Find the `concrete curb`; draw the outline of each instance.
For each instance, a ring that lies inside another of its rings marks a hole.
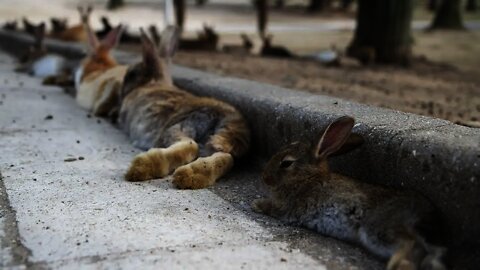
[[[253,148],[257,154],[267,157],[286,143],[296,140],[314,140],[320,132],[331,120],[345,114],[354,116],[358,123],[354,130],[366,138],[365,145],[353,153],[331,160],[334,170],[343,172],[364,181],[400,188],[416,190],[428,197],[439,207],[447,224],[451,230],[450,242],[457,245],[480,244],[480,193],[480,130],[455,125],[447,121],[358,104],[335,98],[296,91],[240,79],[227,78],[181,67],[175,67],[174,72],[175,81],[179,86],[188,90],[197,95],[210,96],[226,101],[239,108],[252,126]],[[7,51],[16,51],[31,39],[22,35],[0,31],[0,41]],[[69,44],[49,40],[46,45],[53,52],[75,57],[82,56],[82,51],[78,44]],[[131,63],[137,59],[136,55],[118,52],[117,57],[121,62]]]

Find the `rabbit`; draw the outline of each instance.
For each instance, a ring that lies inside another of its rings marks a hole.
[[[19,72],[25,72],[31,74],[32,76],[44,79],[44,84],[58,84],[56,82],[62,82],[62,84],[66,84],[69,80],[68,78],[75,65],[79,64],[74,61],[69,61],[59,55],[48,53],[44,45],[45,29],[45,23],[42,22],[38,25],[31,24],[30,26],[34,34],[34,41],[33,45],[29,47],[27,52],[20,58],[20,65],[16,70]]]
[[[109,20],[106,16],[102,16],[100,19],[101,22],[103,27],[101,30],[95,32],[97,36],[97,37],[102,38],[106,36],[110,31],[112,31],[113,27]],[[129,34],[125,28],[120,38],[120,42],[123,43],[127,43],[140,44],[140,37],[136,35]]]
[[[216,51],[219,39],[219,35],[215,32],[213,28],[207,25],[203,25],[203,32],[199,32],[197,39],[181,39],[178,46],[180,50],[184,50],[205,51]]]
[[[4,30],[11,31],[16,31],[17,29],[17,21],[15,20],[11,20],[13,21],[7,21],[2,25],[2,29]]]
[[[270,34],[271,35],[262,36],[263,44],[260,53],[260,55],[265,56],[283,58],[291,58],[294,56],[287,48],[280,46],[272,46],[271,41],[273,36]]]
[[[34,34],[35,36],[36,26],[38,25],[36,25],[30,21],[25,17],[24,18],[23,16],[22,21],[24,28],[24,32],[25,32],[33,36]]]
[[[254,45],[251,39],[245,34],[241,34],[241,37],[243,41],[243,43],[241,46],[237,45],[224,45],[222,49],[224,53],[235,54],[244,55],[249,54],[254,46]]]
[[[152,24],[153,25],[150,25],[148,29],[150,34],[152,38],[152,39],[157,46],[160,45],[161,37],[161,36],[156,26]]]
[[[253,210],[279,219],[285,222],[306,227],[315,230],[324,235],[359,244],[374,254],[388,260],[386,269],[446,269],[441,259],[447,249],[429,243],[426,239],[440,241],[435,244],[440,243],[444,232],[441,226],[440,217],[437,210],[428,199],[414,192],[399,191],[366,183],[330,172],[326,158],[342,150],[348,140],[355,120],[347,115],[335,120],[328,126],[315,146],[300,142],[293,143],[276,153],[266,164],[263,174],[263,180],[271,193],[271,197],[254,200],[252,204]]]
[[[64,32],[68,27],[68,20],[64,18],[55,18],[53,17],[49,19],[52,27],[51,34],[51,35],[55,35]]]
[[[250,131],[244,118],[233,106],[212,98],[198,97],[186,91],[175,86],[172,81],[169,64],[174,53],[179,31],[175,26],[170,25],[161,34],[160,58],[154,43],[141,31],[143,55],[143,61],[129,68],[125,77],[121,93],[121,108],[119,114],[118,123],[129,136],[134,146],[148,151],[135,156],[125,176],[126,181],[142,181],[164,177],[173,172],[173,184],[179,189],[197,189],[209,187],[232,168],[235,159],[244,155],[249,148],[250,136]]]
[[[83,60],[75,73],[76,102],[83,108],[92,112],[97,116],[108,116],[116,110],[118,95],[124,76],[127,70],[127,66],[119,65],[116,61],[110,54],[110,50],[116,46],[120,37],[122,30],[122,26],[120,25],[111,30],[101,41],[99,41],[87,22],[84,22],[86,32],[88,36],[88,55]]]
[[[84,23],[88,23],[90,15],[93,10],[92,6],[85,7],[78,6],[77,9],[80,15],[81,22],[78,24],[58,32],[52,32],[51,37],[57,39],[65,41],[80,42],[84,42],[88,40],[87,34],[84,28]]]

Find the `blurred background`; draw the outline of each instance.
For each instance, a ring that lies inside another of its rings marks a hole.
[[[363,103],[440,118],[471,127],[480,127],[480,12],[478,0],[272,0],[176,0],[177,20],[183,27],[182,37],[185,41],[175,59],[175,63],[220,74],[270,83],[293,89],[334,96]],[[56,0],[45,1],[33,0],[2,0],[0,11],[0,21],[16,20],[20,29],[23,16],[35,24],[41,21],[49,22],[52,17],[67,19],[69,25],[79,24],[79,18],[76,5],[92,4],[95,8],[90,20],[92,26],[100,31],[106,24],[100,18],[107,17],[109,26],[121,23],[127,26],[127,35],[134,37],[139,34],[139,27],[147,28],[154,25],[160,32],[164,25],[163,13],[164,5],[163,0],[118,0],[90,1]],[[189,48],[189,42],[200,40],[209,34],[205,25],[214,33],[214,42],[209,45],[196,43]],[[140,51],[140,46],[134,42],[122,42],[121,49]]]

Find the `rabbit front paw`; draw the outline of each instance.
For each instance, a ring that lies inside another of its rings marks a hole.
[[[259,213],[268,214],[271,207],[271,201],[268,199],[263,198],[261,199],[256,199],[252,202],[251,207],[254,212]]]

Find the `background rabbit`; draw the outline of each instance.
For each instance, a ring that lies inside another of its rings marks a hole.
[[[64,18],[58,18],[52,17],[51,19],[50,17],[51,29],[51,35],[57,35],[63,32],[67,29],[68,29],[68,20]]]
[[[122,82],[128,66],[118,65],[114,58],[110,54],[110,50],[116,46],[122,31],[121,24],[109,32],[104,39],[100,42],[97,38],[95,34],[91,29],[87,22],[85,22],[85,28],[88,35],[88,47],[89,49],[87,57],[83,60],[80,66],[75,73],[76,99],[77,103],[82,107],[92,112],[98,116],[106,116],[114,112],[117,106],[118,94]]]
[[[203,27],[203,32],[199,32],[197,38],[193,39],[180,39],[179,44],[179,49],[182,50],[205,51],[216,51],[219,40],[219,36],[212,27],[205,25]]]
[[[441,222],[436,210],[430,201],[416,193],[397,191],[361,182],[329,171],[327,159],[330,155],[342,150],[354,124],[354,118],[344,116],[331,123],[324,132],[316,146],[312,146],[301,142],[294,143],[286,147],[273,156],[266,166],[262,177],[271,192],[271,197],[255,200],[252,205],[254,210],[277,218],[283,221],[313,229],[325,235],[360,244],[373,253],[388,260],[387,269],[445,269],[441,259],[445,249],[430,244],[442,238]]]
[[[45,31],[45,24],[41,22],[38,26],[33,24],[30,27],[33,32],[34,40],[33,44],[29,47],[27,51],[20,59],[20,65],[16,70],[20,72],[25,72],[40,78],[44,78],[44,83],[49,82],[57,82],[63,85],[71,82],[70,75],[73,70],[78,63],[77,61],[69,61],[59,55],[48,53],[44,45]]]
[[[15,20],[11,20],[13,21],[8,21],[4,22],[1,28],[4,30],[11,31],[16,31],[17,29],[17,21]]]
[[[254,46],[253,42],[252,41],[246,34],[242,33],[240,36],[242,39],[243,44],[241,45],[225,45],[222,47],[222,51],[226,53],[233,54],[245,55],[250,53]]]
[[[88,24],[90,15],[93,10],[91,6],[86,7],[78,6],[77,9],[80,15],[80,23],[71,27],[67,28],[62,31],[56,31],[52,32],[51,37],[65,41],[82,42],[88,40],[88,36],[84,28],[84,24]]]
[[[234,159],[243,155],[248,149],[250,138],[250,134],[247,124],[241,114],[233,107],[225,103],[211,98],[197,97],[173,85],[169,67],[170,59],[174,53],[179,30],[170,25],[161,35],[160,58],[154,43],[142,32],[143,61],[135,66],[130,67],[125,77],[124,83],[121,94],[123,99],[118,122],[129,135],[134,145],[140,148],[149,150],[135,157],[125,176],[127,181],[140,181],[163,177],[173,172],[173,183],[179,188],[189,188],[193,189],[204,188],[214,184],[216,180],[228,172],[233,165]]]
[[[282,46],[273,46],[271,41],[272,41],[273,36],[271,34],[267,35],[261,36],[263,43],[260,53],[260,55],[265,56],[275,57],[284,58],[289,58],[294,56],[288,49]]]

